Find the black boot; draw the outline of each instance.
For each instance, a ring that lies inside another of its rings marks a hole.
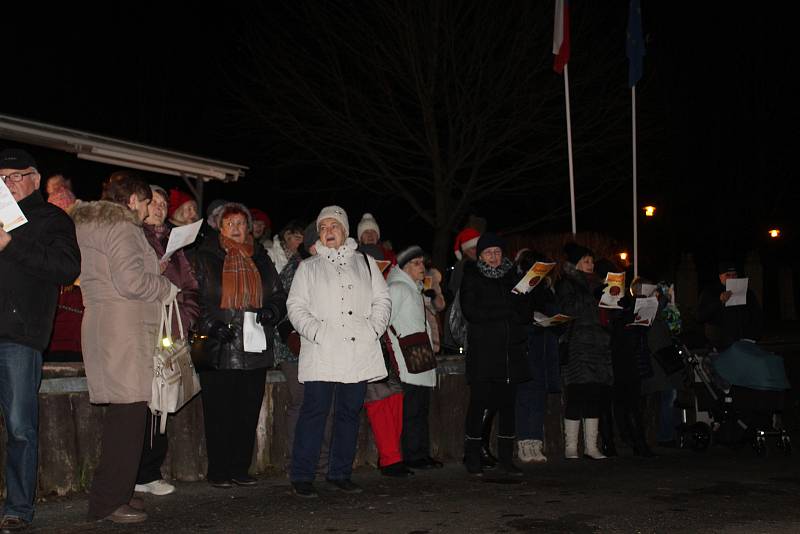
[[[618,456],[614,442],[613,425],[613,418],[612,411],[609,409],[602,412],[599,419],[599,431],[601,438],[601,451],[605,456],[610,457]]]
[[[485,410],[482,423],[482,444],[480,456],[481,466],[485,469],[494,469],[498,462],[496,457],[492,454],[490,446],[494,420],[497,410],[493,408]]]
[[[654,454],[647,444],[644,425],[642,419],[641,411],[638,409],[633,409],[628,414],[628,420],[631,431],[631,435],[633,440],[633,451],[634,455],[648,458],[656,456]]]
[[[483,473],[481,458],[481,440],[475,439],[465,438],[464,447],[464,464],[467,471],[470,475],[481,476]]]
[[[499,435],[497,440],[498,446],[498,452],[499,458],[498,467],[501,472],[507,475],[516,476],[523,476],[523,471],[516,466],[513,461],[513,454],[515,438],[513,437],[500,437]]]

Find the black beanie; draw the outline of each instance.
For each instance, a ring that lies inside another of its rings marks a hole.
[[[564,247],[564,251],[567,257],[567,260],[575,266],[583,257],[588,256],[594,256],[591,250],[578,244],[574,242],[567,242]]]
[[[502,249],[504,248],[504,241],[496,234],[492,232],[484,232],[480,237],[477,244],[477,255],[479,256],[485,249],[493,247],[498,247]]]

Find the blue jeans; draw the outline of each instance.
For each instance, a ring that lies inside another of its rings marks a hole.
[[[32,348],[14,343],[2,341],[0,345],[0,411],[4,418],[8,437],[5,472],[7,496],[3,514],[18,517],[30,523],[33,518],[38,466],[38,391],[41,379],[42,353]]]
[[[348,384],[331,382],[307,381],[304,385],[304,399],[297,422],[292,452],[292,461],[290,476],[291,482],[309,482],[314,480],[327,419],[332,403],[334,407],[332,436],[329,455],[328,480],[342,480],[351,478],[352,466],[356,451],[361,409],[363,405],[366,389],[366,382]]]
[[[516,435],[518,440],[544,440],[544,431],[543,431],[547,400],[547,394],[560,391],[560,372],[558,358],[558,337],[543,329],[538,329],[531,328],[528,337],[528,346],[527,361],[532,378],[531,380],[517,385],[516,405],[515,413],[516,421]]]

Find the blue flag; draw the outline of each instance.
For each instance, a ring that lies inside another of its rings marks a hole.
[[[641,77],[643,68],[643,57],[645,54],[645,50],[642,26],[640,0],[630,0],[627,34],[626,54],[629,60],[629,86],[634,87]]]

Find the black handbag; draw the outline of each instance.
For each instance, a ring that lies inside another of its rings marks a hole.
[[[215,369],[218,363],[218,353],[220,349],[220,345],[218,341],[208,336],[193,332],[190,338],[190,352],[193,365],[198,371]]]

